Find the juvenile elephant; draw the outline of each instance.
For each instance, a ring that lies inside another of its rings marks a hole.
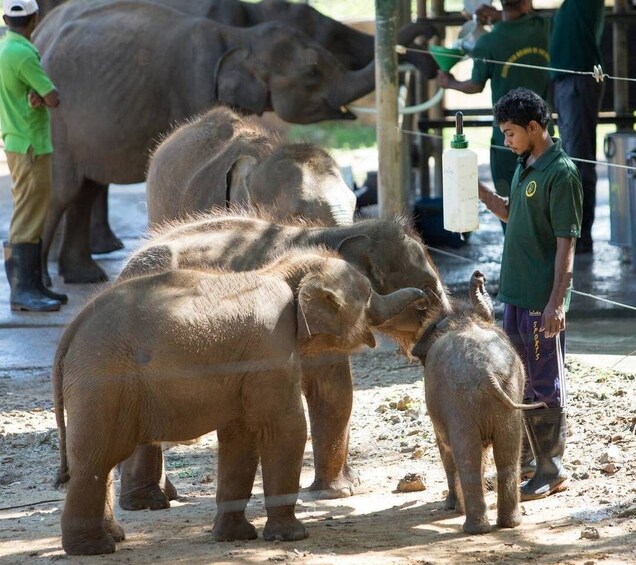
[[[169,134],[154,151],[149,162],[146,192],[149,222],[155,224],[168,220],[180,219],[195,212],[206,212],[214,208],[223,208],[233,203],[251,205],[264,209],[274,218],[283,220],[288,217],[301,216],[329,225],[352,224],[357,198],[345,183],[334,159],[317,145],[284,143],[259,127],[254,121],[242,117],[227,107],[215,107],[196,119],[189,120]]]
[[[520,524],[518,476],[523,424],[520,410],[542,407],[544,403],[522,404],[525,375],[523,364],[504,332],[495,325],[491,302],[485,290],[485,277],[476,270],[470,281],[471,304],[453,300],[450,310],[443,307],[431,309],[422,335],[412,352],[423,363],[426,406],[433,425],[448,483],[447,508],[465,512],[466,518],[463,529],[467,534],[489,533],[491,527],[487,517],[483,481],[485,447],[492,445],[498,477],[497,526],[511,528]]]
[[[137,445],[155,442],[188,440],[218,429],[219,457],[216,516],[212,535],[217,540],[254,539],[258,534],[244,516],[260,456],[267,520],[263,535],[266,540],[298,540],[307,536],[305,528],[294,516],[306,435],[302,402],[300,358],[327,351],[348,352],[363,345],[376,345],[370,327],[386,323],[424,295],[419,289],[403,289],[385,297],[375,293],[367,279],[333,252],[304,249],[289,253],[256,272],[224,273],[199,270],[176,270],[132,279],[113,286],[88,304],[68,327],[60,341],[54,362],[53,381],[56,417],[60,435],[61,466],[58,483],[69,483],[61,520],[63,549],[69,554],[101,554],[115,551],[115,544],[126,536],[114,517],[111,486],[113,467],[131,454]]]
[[[328,51],[311,41],[303,33],[281,23],[271,22],[248,28],[229,27],[205,18],[190,15],[153,2],[129,1],[103,2],[84,9],[49,32],[55,19],[45,18],[33,34],[34,42],[42,54],[42,64],[61,93],[62,103],[51,114],[53,145],[53,191],[43,237],[43,259],[47,257],[56,227],[65,213],[65,228],[58,268],[67,283],[97,282],[106,280],[106,275],[92,258],[89,233],[91,204],[99,189],[112,182],[126,184],[144,181],[148,153],[162,132],[168,131],[173,123],[203,112],[215,102],[222,102],[258,115],[270,109],[289,122],[308,123],[328,119],[353,119],[345,105],[374,89],[375,73],[373,61],[358,71],[347,70]]]
[[[380,294],[388,294],[406,286],[422,289],[428,297],[423,303],[415,303],[392,322],[381,325],[378,329],[394,338],[405,352],[409,353],[420,332],[425,304],[449,304],[436,268],[418,237],[405,229],[405,223],[400,220],[368,220],[341,227],[316,227],[275,223],[252,216],[221,212],[204,216],[200,220],[164,227],[130,257],[120,277],[127,278],[179,268],[221,267],[235,271],[244,271],[260,267],[270,261],[283,249],[309,245],[321,245],[336,251],[370,280],[373,289]],[[351,496],[359,482],[357,475],[347,464],[348,444],[348,427],[353,398],[352,379],[348,356],[341,354],[333,354],[322,360],[304,360],[302,384],[308,407],[314,456],[315,478],[309,489],[319,498],[335,498]],[[142,446],[122,466],[120,504],[124,509],[165,508],[176,495],[174,488],[164,477],[162,450],[157,446]]]

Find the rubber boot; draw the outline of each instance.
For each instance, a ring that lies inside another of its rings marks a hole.
[[[58,311],[61,306],[61,302],[47,296],[40,291],[41,282],[41,259],[37,244],[33,243],[10,244],[4,241],[4,258],[5,270],[11,291],[10,298],[11,311],[22,311],[43,312]]]
[[[520,489],[521,501],[533,500],[543,498],[567,488],[566,482],[568,477],[562,464],[562,457],[565,450],[566,436],[566,417],[562,407],[532,410],[524,412],[524,422],[529,441],[535,456],[536,468],[534,476],[528,481],[522,484]]]
[[[59,301],[63,305],[68,303],[68,295],[63,293],[58,293],[51,290],[44,284],[42,276],[42,264],[40,259],[37,263],[37,271],[35,275],[35,281],[41,293],[48,297]],[[41,259],[42,245],[41,240],[36,244],[37,248],[37,254]]]

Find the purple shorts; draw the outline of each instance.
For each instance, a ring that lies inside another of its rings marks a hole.
[[[542,401],[546,403],[549,408],[556,407],[564,407],[566,403],[565,372],[565,331],[560,332],[557,336],[546,338],[543,332],[539,332],[541,321],[542,312],[517,307],[505,303],[504,310],[503,329],[510,339],[521,358],[526,369],[527,376],[524,395],[524,402],[528,403]]]

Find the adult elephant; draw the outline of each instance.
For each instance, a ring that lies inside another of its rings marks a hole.
[[[324,15],[308,5],[293,3],[282,0],[265,0],[255,3],[235,0],[146,0],[176,9],[194,16],[204,17],[231,26],[248,27],[271,21],[279,21],[305,33],[314,41],[329,51],[347,68],[353,70],[364,68],[374,59],[374,36],[359,31]],[[107,185],[93,185],[95,194],[91,218],[91,252],[96,253],[108,253],[124,246],[113,232],[108,223],[108,198]],[[92,8],[98,3],[107,4],[118,0],[75,0],[50,13],[43,29],[39,29],[34,40],[43,53],[63,24],[88,8]],[[438,32],[431,24],[415,22],[407,24],[398,30],[398,44],[409,45],[419,36],[430,37]],[[413,63],[426,78],[434,78],[437,68],[429,55],[413,51],[399,57],[403,61]],[[59,0],[48,0],[40,11],[46,13],[57,5],[62,4]],[[64,246],[74,246],[73,241],[67,241]]]
[[[259,115],[270,109],[289,122],[309,123],[327,119],[354,119],[344,105],[372,90],[375,82],[373,62],[358,71],[347,70],[327,51],[311,41],[302,33],[274,21],[249,28],[226,27],[208,19],[189,15],[155,3],[118,1],[100,4],[82,11],[58,27],[43,51],[42,64],[63,96],[59,108],[52,112],[53,153],[53,194],[43,239],[44,269],[53,235],[62,215],[66,213],[66,228],[59,260],[60,274],[70,283],[102,282],[108,278],[91,256],[89,231],[91,206],[97,189],[112,182],[126,184],[144,181],[148,153],[155,139],[174,122],[199,113],[218,100]],[[51,19],[45,18],[38,30],[45,35]]]
[[[242,117],[227,107],[218,106],[195,119],[188,120],[164,139],[154,152],[149,162],[146,191],[149,223],[156,224],[234,204],[253,206],[265,209],[274,218],[282,220],[299,216],[317,221],[326,226],[352,224],[357,198],[344,181],[335,160],[318,145],[301,143],[286,143],[262,129],[251,119]]]

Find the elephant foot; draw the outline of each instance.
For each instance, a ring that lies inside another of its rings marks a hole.
[[[522,521],[520,512],[516,509],[514,512],[508,515],[502,516],[498,516],[497,522],[497,526],[501,528],[514,528],[520,525]]]
[[[251,540],[257,538],[257,533],[255,528],[252,524],[248,522],[243,513],[236,514],[224,514],[216,517],[212,533],[215,541]]]
[[[475,534],[480,534],[489,533],[492,529],[492,527],[485,516],[484,517],[474,518],[467,518],[463,526],[463,531],[468,534],[474,535]]]
[[[111,232],[99,235],[91,234],[91,254],[107,254],[124,248],[123,242]]]
[[[119,504],[122,509],[134,511],[138,510],[147,509],[155,510],[166,509],[170,507],[170,499],[168,495],[162,491],[158,484],[153,485],[124,492],[120,492]],[[175,496],[171,499],[176,499],[176,489],[170,483],[170,485]]]
[[[268,519],[263,532],[263,538],[267,541],[297,541],[308,537],[308,533],[305,527],[300,521],[293,517],[291,520],[286,521],[274,520]]]
[[[449,493],[446,498],[444,504],[444,510],[454,510],[460,513],[462,513],[461,505],[459,505],[459,501],[457,495],[454,493]]]
[[[119,523],[114,519],[105,523],[105,528],[108,533],[116,542],[120,542],[126,539],[125,533],[123,529]]]
[[[331,480],[316,476],[313,483],[301,492],[307,492],[312,498],[317,500],[321,499],[323,500],[345,498],[355,495],[355,487],[360,486],[361,482],[358,474],[347,466],[342,474]]]
[[[168,477],[165,477],[165,482],[163,490],[168,498],[168,500],[175,500],[178,498],[178,494],[176,488],[171,482]]]
[[[71,267],[66,267],[60,264],[60,275],[63,276],[65,283],[74,284],[99,283],[108,281],[108,277],[103,269],[93,262],[89,264],[79,265],[75,265]]]
[[[116,550],[116,544],[115,539],[104,530],[100,534],[93,536],[87,536],[86,534],[66,535],[62,535],[62,546],[65,552],[69,555],[96,555],[114,553]]]

